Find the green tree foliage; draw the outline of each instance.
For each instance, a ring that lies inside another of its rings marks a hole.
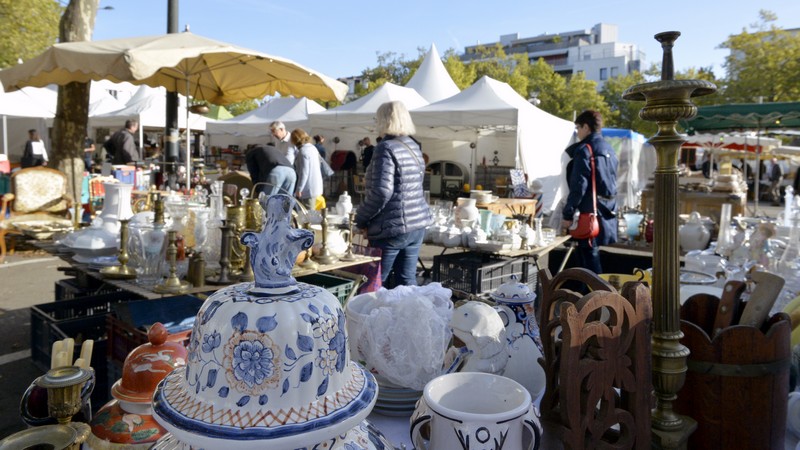
[[[507,83],[517,92],[521,95],[527,98],[528,94],[529,83],[528,74],[530,66],[526,56],[521,54],[511,55],[507,55],[501,46],[498,44],[493,47],[480,47],[476,48],[477,58],[465,64],[468,72],[472,77],[472,81],[470,85],[484,76],[488,76],[499,81]]]
[[[0,0],[0,69],[16,65],[19,58],[26,60],[36,56],[57,41],[59,30],[59,22],[63,9],[57,0],[29,0],[25,1],[13,0]]]
[[[597,91],[597,84],[593,81],[587,80],[583,74],[576,74],[568,79],[555,72],[552,67],[540,58],[535,64],[530,65],[528,70],[530,97],[536,97],[540,102],[538,107],[547,112],[567,120],[572,120],[575,115],[587,109],[597,110],[605,117],[612,113],[604,99]]]
[[[604,118],[606,126],[634,130],[646,136],[651,136],[657,131],[657,127],[655,123],[642,120],[638,114],[644,103],[640,102],[627,101],[622,98],[624,91],[634,85],[646,82],[645,75],[638,71],[634,71],[626,75],[621,75],[608,79],[601,90],[601,94],[609,106],[611,111],[610,115]]]
[[[377,59],[378,65],[373,68],[367,68],[362,73],[362,78],[368,81],[366,85],[356,84],[355,90],[358,97],[368,94],[384,84],[390,82],[401,86],[406,84],[410,79],[421,63],[425,53],[420,49],[420,54],[415,60],[409,60],[405,59],[405,55],[399,55],[394,52],[377,53]]]
[[[233,116],[237,116],[258,108],[258,104],[254,99],[249,99],[227,105],[225,107]]]
[[[740,34],[730,36],[720,47],[729,49],[731,53],[726,59],[724,66],[726,70],[727,81],[724,91],[726,101],[743,103],[756,102],[761,97],[766,102],[793,101],[800,100],[800,33],[790,33],[774,25],[777,18],[773,13],[763,10],[760,13],[760,22],[750,25],[751,32],[744,28]]]

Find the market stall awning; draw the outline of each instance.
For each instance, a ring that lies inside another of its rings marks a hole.
[[[756,103],[719,105],[698,107],[698,113],[692,120],[680,121],[688,133],[719,130],[754,129],[783,128],[800,128],[800,102],[775,102],[773,103]]]

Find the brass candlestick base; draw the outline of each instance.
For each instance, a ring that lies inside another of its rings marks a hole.
[[[320,264],[325,265],[335,264],[340,259],[331,253],[327,246],[328,223],[327,216],[327,209],[322,209],[322,245],[319,254],[313,257],[314,260]]]
[[[230,276],[230,262],[229,255],[231,251],[231,228],[227,223],[227,221],[223,221],[224,225],[220,227],[221,232],[220,261],[219,259],[220,269],[219,276],[206,279],[206,283],[213,285],[224,285],[231,284],[233,281]]]
[[[35,380],[36,385],[47,390],[48,395],[47,402],[49,415],[57,420],[59,424],[64,425],[69,424],[73,415],[79,411],[82,405],[81,392],[85,383],[94,377],[92,371],[73,366],[64,366],[49,370],[45,375]]]
[[[103,267],[99,272],[109,279],[132,279],[136,278],[136,274],[135,270],[127,266],[129,256],[127,247],[128,243],[128,226],[129,220],[125,219],[126,220],[119,220],[120,224],[120,248],[118,258],[120,266]]]
[[[170,274],[163,284],[156,285],[153,290],[158,293],[177,294],[185,293],[192,285],[185,281],[180,280],[177,275],[177,262],[176,264],[177,248],[176,244],[177,236],[177,231],[172,230],[168,232],[169,246],[167,250],[167,257],[169,264],[169,268]]]
[[[689,437],[696,427],[696,422],[689,418],[674,413],[672,404],[685,381],[689,349],[679,342],[683,335],[680,328],[678,209],[678,158],[681,145],[684,141],[675,128],[678,119],[688,119],[697,114],[697,108],[691,101],[691,97],[711,94],[717,89],[712,83],[701,80],[674,80],[672,49],[675,40],[680,36],[680,32],[664,32],[654,36],[663,47],[662,76],[661,81],[636,85],[624,92],[623,99],[646,102],[639,115],[642,119],[658,122],[658,133],[648,141],[655,146],[657,154],[657,166],[655,172],[655,192],[653,258],[653,284],[651,289],[653,305],[653,335],[652,339],[653,375],[653,384],[657,401],[652,414],[652,445],[656,448],[685,448]]]
[[[251,266],[250,261],[251,247],[246,247],[244,257],[245,263],[244,267],[238,277],[239,282],[251,282],[255,280],[254,273]]]
[[[353,230],[355,218],[355,212],[351,211],[349,215],[349,219],[348,240],[348,245],[346,253],[341,257],[341,261],[354,261],[360,258],[355,254],[352,250],[354,234],[353,235]]]

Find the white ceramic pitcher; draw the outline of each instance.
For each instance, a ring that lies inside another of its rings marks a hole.
[[[508,378],[497,375],[475,372],[459,372],[439,376],[427,384],[411,418],[411,438],[416,450],[464,450],[517,450],[537,448],[541,438],[541,427],[529,393],[522,385]],[[428,423],[430,427],[430,441],[425,441],[420,430]],[[526,428],[530,435],[524,440],[529,444],[523,448],[523,432]]]

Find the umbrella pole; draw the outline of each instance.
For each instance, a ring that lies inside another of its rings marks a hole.
[[[190,84],[188,76],[186,78],[186,187],[187,193],[190,191],[191,187],[191,129],[189,120],[190,118],[189,92]]]

